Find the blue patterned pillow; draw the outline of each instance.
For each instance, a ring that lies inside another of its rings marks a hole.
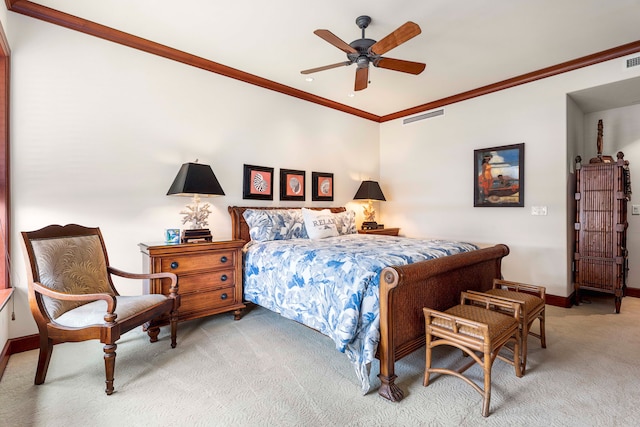
[[[246,209],[243,214],[249,228],[249,233],[252,240],[256,241],[285,240],[297,238],[308,238],[304,226],[304,221],[300,209]]]
[[[356,225],[355,220],[355,212],[349,209],[348,211],[336,213],[334,214],[336,221],[335,221],[338,232],[340,235],[353,234],[357,233]]]

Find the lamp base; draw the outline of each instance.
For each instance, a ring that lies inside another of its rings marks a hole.
[[[371,230],[379,228],[377,222],[373,221],[366,221],[362,223],[362,229],[365,230]]]
[[[212,242],[212,237],[211,233],[209,229],[186,229],[182,231],[181,242],[184,243],[189,243],[208,242]]]

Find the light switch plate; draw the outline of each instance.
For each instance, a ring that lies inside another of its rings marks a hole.
[[[547,214],[547,206],[532,206],[531,211],[531,215],[538,216],[546,216]]]
[[[640,215],[640,205],[632,205],[632,215]]]

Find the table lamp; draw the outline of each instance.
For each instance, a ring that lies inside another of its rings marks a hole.
[[[367,200],[368,204],[362,209],[365,216],[365,220],[362,225],[362,229],[375,229],[379,227],[375,220],[375,211],[373,208],[373,200],[382,201],[386,201],[378,182],[369,180],[365,180],[361,184],[354,197],[354,200]]]
[[[193,204],[187,205],[186,209],[179,212],[184,215],[182,222],[184,224],[191,222],[190,229],[183,229],[181,243],[192,243],[212,240],[211,232],[208,228],[208,217],[210,213],[210,206],[208,203],[200,204],[200,196],[207,197],[221,195],[226,195],[209,165],[197,163],[197,158],[195,163],[190,162],[182,165],[170,188],[166,195],[193,196]]]

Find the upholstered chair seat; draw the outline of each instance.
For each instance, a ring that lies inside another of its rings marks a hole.
[[[68,311],[55,319],[54,322],[62,326],[73,328],[83,328],[94,325],[105,325],[104,316],[106,312],[107,306],[106,302],[101,300],[88,303]],[[114,313],[116,316],[116,320],[121,322],[139,315],[146,310],[164,301],[166,297],[160,294],[149,294],[151,295],[131,296],[116,296],[116,309]]]

